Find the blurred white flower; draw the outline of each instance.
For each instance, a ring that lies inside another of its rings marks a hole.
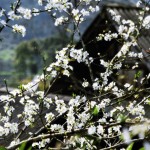
[[[25,27],[21,25],[16,24],[12,26],[13,30],[13,32],[17,32],[22,34],[23,38],[25,36],[26,32],[26,28]]]
[[[92,126],[88,128],[88,134],[92,135],[93,134],[96,132],[96,127],[94,126]]]
[[[128,144],[130,143],[131,139],[129,131],[127,128],[124,128],[123,131],[123,133],[122,133],[124,141]]]

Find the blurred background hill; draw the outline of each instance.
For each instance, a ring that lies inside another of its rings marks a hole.
[[[46,13],[44,13],[36,17],[34,17],[30,20],[23,20],[18,23],[23,25],[27,28],[27,32],[25,37],[22,37],[22,36],[18,34],[14,34],[9,28],[5,28],[0,34],[0,40],[1,38],[0,45],[0,87],[4,85],[3,81],[5,77],[7,79],[9,80],[8,84],[13,85],[17,85],[19,81],[27,78],[31,78],[36,74],[41,73],[41,69],[44,64],[43,63],[43,57],[44,59],[46,64],[50,63],[50,62],[54,61],[54,53],[58,50],[65,46],[69,40],[68,35],[67,37],[66,31],[62,32],[60,29],[55,27],[53,22],[54,22],[50,15]],[[102,0],[102,4],[105,3],[119,3],[127,5],[132,4],[133,4],[138,0]],[[35,7],[36,8],[40,7],[37,4],[37,0],[22,0],[22,2],[23,6],[31,8]],[[92,14],[94,15],[88,18],[89,21],[85,21],[80,28],[82,32],[83,33],[90,23],[96,14]],[[8,10],[10,6],[9,1],[4,0],[0,0],[0,6],[5,9]],[[15,24],[17,22],[11,22],[11,24]],[[11,0],[11,2],[15,1],[16,0]]]

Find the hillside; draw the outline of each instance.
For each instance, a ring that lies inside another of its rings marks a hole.
[[[56,28],[53,24],[52,18],[46,13],[44,13],[36,17],[33,17],[32,20],[28,21],[29,20],[24,20],[18,23],[25,25],[26,29],[27,27],[27,32],[25,37],[23,39],[20,35],[10,32],[10,29],[6,28],[0,35],[0,39],[4,40],[0,43],[0,50],[6,49],[10,49],[20,42],[20,41],[33,39],[34,38],[43,38],[48,37],[55,34],[57,32]],[[23,0],[22,2],[23,6],[31,8],[34,7],[39,7],[37,4],[37,0]],[[127,3],[136,1],[138,0],[106,0],[101,2],[110,2],[115,3],[113,2],[122,3]],[[8,10],[9,8],[10,7],[8,2],[5,1],[7,0],[0,0],[0,6]],[[11,2],[14,2],[16,0],[11,0]],[[85,23],[84,25],[84,30],[85,28]],[[14,24],[13,22],[10,23]]]
[[[9,49],[13,47],[13,46],[17,44],[21,41],[25,40],[29,40],[35,38],[42,38],[51,36],[51,35],[56,33],[54,32],[58,32],[57,31],[54,26],[51,18],[47,13],[43,13],[37,17],[33,17],[30,21],[28,20],[23,20],[18,23],[23,25],[27,28],[27,32],[25,37],[23,39],[19,34],[15,34],[11,32],[9,28],[5,28],[0,35],[0,39],[2,39],[2,42],[0,44],[0,50],[7,49],[5,48]],[[8,3],[2,1],[5,1],[3,0],[0,1],[0,6],[5,7],[3,8],[8,8]],[[26,0],[25,3],[29,5],[29,4],[34,6],[33,3],[29,2],[29,0]],[[17,22],[11,22],[11,24],[15,24]]]

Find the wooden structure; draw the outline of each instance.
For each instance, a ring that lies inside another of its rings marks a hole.
[[[122,43],[121,43],[116,40],[106,41],[104,40],[100,41],[96,41],[96,37],[101,33],[105,32],[110,31],[113,33],[117,33],[118,31],[118,26],[112,18],[112,17],[108,11],[113,10],[116,14],[121,16],[121,19],[130,20],[132,20],[135,24],[138,23],[138,15],[142,9],[135,6],[116,4],[117,3],[113,4],[107,4],[103,6],[102,7],[101,11],[87,29],[84,34],[83,33],[82,39],[85,45],[86,49],[93,58],[98,58],[97,53],[99,53],[103,56],[106,61],[111,60],[120,49],[122,45]],[[50,92],[56,93],[69,94],[76,92],[78,93],[85,92],[80,89],[82,88],[81,84],[83,81],[83,79],[88,79],[86,80],[91,81],[90,77],[90,73],[88,67],[83,63],[71,62],[70,64],[73,66],[74,70],[72,73],[71,77],[64,77],[64,76],[59,78],[52,87]],[[122,68],[124,69],[120,70],[120,74],[122,74],[125,76],[120,76],[119,79],[122,84],[129,80],[133,80],[134,74],[140,71],[143,76],[149,72],[150,70],[150,57],[147,51],[150,47],[150,31],[148,30],[144,31],[144,29],[140,34],[139,38],[138,39],[138,44],[141,48],[137,46],[131,47],[131,51],[136,52],[141,52],[142,49],[142,51],[145,57],[146,58],[141,60],[137,59],[133,61],[133,58],[129,59],[125,61],[125,65],[127,64],[131,64],[135,63],[135,61],[139,63],[139,68],[135,70],[131,69],[132,68],[128,69]],[[99,59],[94,59],[94,61],[91,65],[92,70],[94,77],[94,78],[99,77],[100,73],[106,71],[100,63]],[[82,44],[80,40],[75,47],[78,49],[82,48]],[[90,89],[86,89],[90,91],[92,90]],[[126,75],[131,75],[127,77]]]

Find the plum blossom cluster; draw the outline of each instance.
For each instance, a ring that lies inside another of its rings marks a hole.
[[[76,4],[83,7],[78,7],[74,8],[74,3],[73,1],[65,0],[48,0],[44,1],[42,0],[38,0],[39,7],[35,8],[27,8],[22,6],[21,4],[21,0],[17,0],[19,1],[12,3],[12,6],[10,11],[6,11],[5,9],[1,9],[0,12],[0,22],[3,27],[12,27],[14,32],[17,32],[22,34],[22,36],[25,36],[25,33],[26,31],[24,26],[18,24],[14,25],[14,27],[9,24],[9,22],[10,20],[15,22],[15,21],[19,20],[24,19],[30,20],[33,16],[36,16],[43,12],[46,12],[51,13],[55,20],[55,25],[57,26],[62,24],[68,21],[70,17],[78,23],[80,23],[85,20],[84,18],[85,16],[89,16],[90,14],[91,13],[99,11],[99,6],[96,4],[98,4],[100,0],[96,0],[92,1],[91,0],[85,1],[80,1]]]
[[[32,15],[32,14],[31,10],[26,8],[20,7],[16,10],[23,16],[24,19],[31,19]],[[35,12],[35,11],[34,10],[34,12]]]
[[[45,147],[49,142],[50,144],[50,139],[43,139],[42,141],[38,142],[34,142],[32,145],[32,147],[36,147],[36,146],[40,149]]]
[[[82,49],[79,50],[78,48],[78,50],[73,48],[70,50],[70,56],[76,60],[78,61],[76,62],[80,62],[78,63],[83,62],[87,63],[87,59],[89,55],[87,51],[85,51]]]
[[[51,73],[49,74],[53,77],[55,77],[59,74],[57,73],[61,70],[56,70],[59,69],[63,70],[63,74],[67,76],[71,75],[70,74],[70,71],[74,69],[73,68],[69,63],[70,59],[68,55],[67,54],[68,50],[67,46],[65,49],[64,47],[61,51],[57,52],[56,57],[56,59],[57,61],[49,65],[51,66],[47,67],[47,71]]]
[[[121,16],[119,16],[119,21],[118,19],[118,15],[112,10],[109,11],[112,16],[114,21],[116,22],[118,26],[117,29],[118,33],[112,33],[110,30],[108,33],[100,34],[99,35],[97,38],[98,42],[100,40],[111,41],[112,39],[116,39],[120,37],[124,40],[126,41],[129,40],[130,42],[129,38],[130,38],[134,39],[139,33],[138,29],[134,22],[130,20],[126,20],[124,19],[120,20],[121,18]],[[134,45],[136,45],[136,43],[134,40]],[[133,34],[137,34],[136,35],[132,36]]]
[[[25,36],[26,32],[26,30],[24,26],[15,24],[15,25],[12,26],[13,30],[13,32],[17,32],[21,34],[22,34],[23,38]]]
[[[25,126],[29,126],[29,125],[33,124],[34,120],[35,122],[35,117],[33,116],[37,115],[37,114],[39,111],[39,105],[34,102],[34,101],[29,98],[30,97],[24,96],[26,97],[22,97],[20,100],[20,102],[24,107],[23,113],[18,115],[19,119],[21,117],[25,118],[24,119]]]
[[[149,119],[146,115],[145,108],[150,106],[149,86],[146,84],[150,78],[150,74],[140,79],[139,73],[134,73],[134,78],[132,82],[122,84],[120,81],[121,76],[119,76],[117,71],[122,69],[125,58],[132,57],[142,60],[143,58],[142,50],[137,53],[130,50],[131,46],[137,45],[137,41],[141,28],[149,29],[149,16],[141,16],[139,26],[130,20],[124,20],[117,14],[110,9],[109,13],[117,25],[117,33],[109,31],[107,33],[101,34],[97,37],[97,40],[111,41],[113,39],[121,39],[123,42],[120,49],[111,60],[105,60],[103,54],[97,54],[98,58],[92,58],[86,48],[81,38],[82,48],[76,49],[74,45],[70,44],[56,53],[56,61],[45,67],[43,74],[37,77],[31,82],[25,85],[21,85],[18,89],[10,92],[6,95],[1,95],[0,100],[2,108],[0,112],[0,139],[12,138],[12,142],[7,145],[3,145],[9,149],[15,149],[25,142],[30,143],[36,149],[51,149],[52,143],[54,140],[59,141],[62,148],[73,149],[117,149],[118,147],[123,150],[128,146],[125,145],[134,142],[137,135],[140,137],[136,139],[136,141],[147,140],[149,137],[149,132],[150,126]],[[97,5],[101,0],[82,0],[76,1],[76,6],[73,1],[67,0],[39,0],[37,1],[41,8],[34,8],[30,9],[22,6],[19,0],[13,4],[12,10],[5,14],[6,11],[2,9],[0,13],[0,20],[3,27],[9,26],[8,24],[9,20],[15,21],[21,19],[26,19],[30,20],[33,16],[37,16],[44,11],[51,13],[55,20],[55,25],[58,26],[69,21],[73,22],[76,28],[73,32],[79,31],[79,26],[91,13],[99,11],[99,6]],[[78,64],[83,64],[87,66],[90,74],[88,79],[84,78],[76,84],[78,85],[80,90],[76,91],[66,100],[59,95],[57,95],[50,97],[48,94],[52,84],[58,79],[63,76],[72,77],[73,67],[70,63],[74,61]],[[11,26],[13,32],[21,33],[24,37],[26,31],[25,27],[21,25],[16,24]],[[96,73],[91,69],[91,65],[96,65],[103,68],[102,72]],[[42,92],[37,90],[39,82],[43,83],[45,88]],[[21,137],[23,132],[27,133],[25,137],[27,137],[24,141]],[[142,147],[150,148],[149,143],[145,142]],[[134,69],[138,67],[138,63],[136,62],[131,69]],[[49,87],[46,87],[45,82],[50,82]],[[95,60],[98,60],[99,64],[95,64]],[[7,16],[6,20],[2,19],[1,18]],[[148,10],[147,5],[145,11],[146,13]],[[12,119],[14,115],[18,117]],[[137,81],[139,79],[139,84]]]
[[[0,19],[0,24],[4,26],[6,26],[6,21],[3,19]],[[4,15],[5,10],[3,9],[1,9],[0,12],[0,18],[2,18]]]
[[[128,55],[130,57],[135,58],[133,57],[137,58],[137,57],[141,59],[144,57],[142,53],[143,52],[137,53],[133,52],[129,52]]]

